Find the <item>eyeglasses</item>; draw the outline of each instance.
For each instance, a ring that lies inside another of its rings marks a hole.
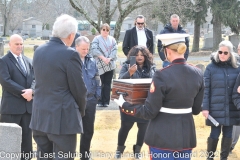
[[[144,25],[144,23],[141,23],[137,22],[138,25]]]
[[[109,32],[109,30],[107,29],[103,29],[101,30]]]
[[[228,55],[228,52],[224,51],[226,52],[220,51],[217,52],[220,54],[224,53],[224,55]]]

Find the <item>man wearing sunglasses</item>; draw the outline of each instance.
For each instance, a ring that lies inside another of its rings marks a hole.
[[[170,23],[166,25],[162,31],[161,30],[160,34],[177,33],[181,33],[185,34],[186,33],[183,29],[179,23],[180,23],[180,19],[178,15],[176,14],[172,14],[174,15],[171,15],[170,19]],[[158,53],[160,57],[163,62],[163,65],[161,66],[165,67],[169,65],[170,63],[171,62],[167,61],[166,56],[165,58],[164,51],[162,49],[162,44],[161,40],[158,40],[158,46],[157,44],[158,49]],[[184,58],[187,60],[189,53],[189,40],[187,36],[185,39],[185,44],[187,47],[186,51],[184,55]]]
[[[146,20],[144,16],[142,15],[138,15],[136,18],[134,24],[136,26],[126,31],[123,42],[122,46],[122,50],[127,57],[128,53],[133,46],[140,45],[147,47],[152,54],[154,53],[154,46],[153,35],[152,31],[146,28]]]

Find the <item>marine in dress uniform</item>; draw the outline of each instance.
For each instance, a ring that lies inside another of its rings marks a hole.
[[[161,70],[155,72],[148,95],[144,105],[132,105],[124,100],[122,96],[118,99],[113,100],[122,107],[122,111],[130,115],[146,119],[151,119],[145,135],[145,143],[149,146],[151,158],[153,160],[186,160],[191,159],[191,152],[192,148],[196,147],[196,137],[194,121],[192,115],[196,115],[200,113],[204,89],[203,76],[201,70],[194,66],[187,64],[184,55],[186,49],[185,38],[189,35],[185,34],[174,34],[164,34],[157,36],[163,43],[166,56],[171,63],[169,66]]]

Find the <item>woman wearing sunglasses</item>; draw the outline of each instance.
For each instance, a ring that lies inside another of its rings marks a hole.
[[[96,36],[93,40],[91,44],[90,50],[90,54],[96,59],[97,66],[99,71],[100,77],[102,84],[101,96],[99,100],[98,101],[98,107],[107,107],[109,106],[110,98],[111,86],[112,80],[114,73],[114,69],[116,68],[117,52],[117,44],[115,38],[109,35],[110,31],[110,26],[106,23],[101,25],[100,29],[100,35]]]
[[[211,57],[211,62],[206,68],[204,75],[204,80],[205,86],[203,103],[202,108],[202,113],[206,120],[206,125],[211,126],[211,130],[210,135],[207,140],[207,160],[213,160],[214,156],[218,157],[220,156],[222,160],[226,160],[228,156],[232,141],[232,133],[233,125],[237,125],[239,122],[239,118],[240,112],[233,103],[232,98],[233,89],[238,73],[239,75],[240,69],[238,66],[237,60],[239,55],[233,51],[233,46],[231,42],[224,40],[219,45],[218,51],[213,53]],[[222,131],[221,151],[216,151],[217,146],[219,137]],[[208,115],[211,115],[220,125],[216,127],[213,123],[208,120]]]

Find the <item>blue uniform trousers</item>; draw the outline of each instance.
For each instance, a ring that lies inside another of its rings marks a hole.
[[[190,160],[192,155],[192,151],[191,149],[189,150],[177,151],[163,150],[151,147],[149,147],[150,149],[150,160]]]

